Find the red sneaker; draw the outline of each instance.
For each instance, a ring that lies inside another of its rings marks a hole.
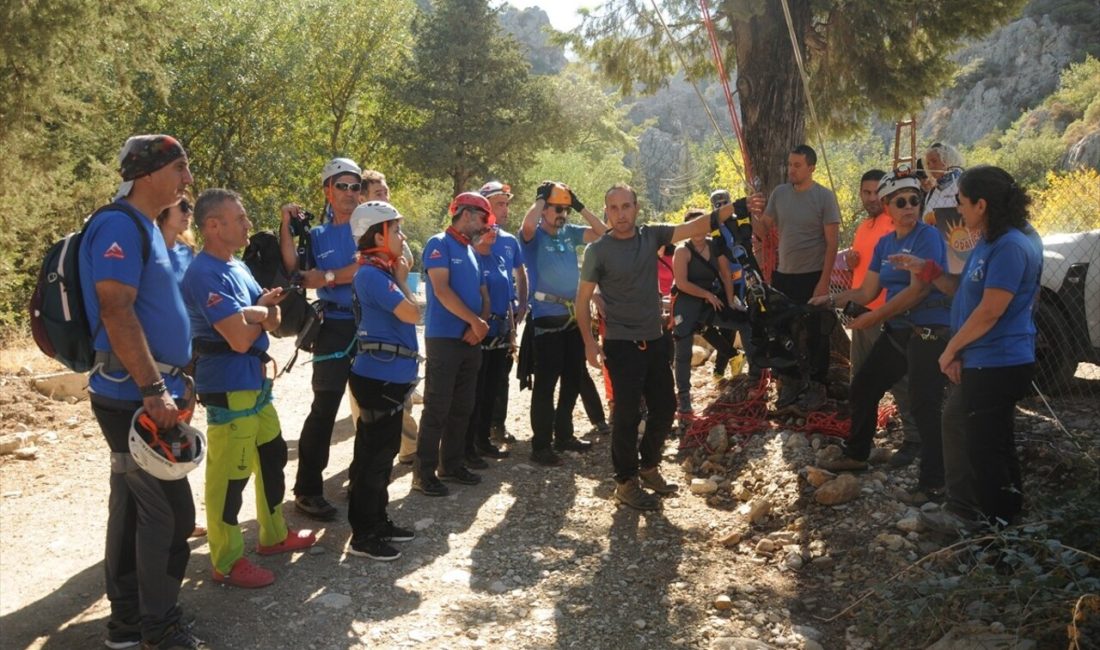
[[[316,536],[311,530],[289,530],[286,539],[277,544],[266,546],[262,544],[258,546],[258,553],[262,555],[271,555],[302,550],[313,546],[316,542]]]
[[[253,564],[243,557],[236,561],[228,574],[222,574],[214,568],[213,573],[214,582],[242,588],[261,588],[272,584],[275,580],[274,573],[268,570]]]

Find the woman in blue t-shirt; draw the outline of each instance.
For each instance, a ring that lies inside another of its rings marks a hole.
[[[194,236],[191,230],[192,212],[192,202],[188,195],[176,203],[160,212],[155,221],[165,241],[173,271],[178,281],[182,282],[185,271],[195,256],[196,245]]]
[[[981,518],[1000,524],[1012,523],[1022,508],[1022,478],[1014,440],[1014,406],[1028,391],[1034,369],[1036,332],[1032,312],[1039,291],[1042,260],[1041,240],[1027,221],[1030,199],[1009,173],[997,167],[981,166],[965,171],[959,179],[958,208],[968,229],[983,233],[958,276],[943,274],[943,269],[920,259],[904,259],[908,268],[919,269],[941,289],[955,295],[951,313],[952,339],[939,358],[940,369],[957,387],[949,398],[943,420],[959,420],[958,434],[945,436],[945,456],[948,461],[948,502],[939,517],[922,517],[926,524],[943,529],[970,529]]]
[[[835,295],[815,298],[810,301],[814,305],[846,306],[850,301],[864,306],[886,289],[886,304],[855,317],[851,324],[853,330],[882,326],[884,331],[872,347],[866,360],[854,376],[850,387],[851,422],[850,435],[843,456],[823,466],[833,470],[865,470],[877,425],[878,404],[887,390],[908,373],[909,380],[910,411],[921,437],[920,467],[917,488],[899,496],[903,501],[919,505],[927,501],[942,501],[944,493],[944,470],[941,430],[941,412],[946,381],[936,361],[947,345],[950,301],[942,292],[891,261],[891,256],[901,253],[934,260],[944,266],[947,262],[945,241],[938,231],[920,220],[922,199],[919,179],[907,169],[899,169],[881,179],[877,192],[895,225],[895,231],[884,235],[876,245],[862,286]]]
[[[413,531],[397,527],[387,516],[388,491],[394,459],[400,447],[403,413],[406,398],[415,385],[419,362],[415,325],[421,315],[406,284],[410,266],[401,254],[404,237],[400,225],[402,217],[390,203],[374,201],[357,206],[350,219],[351,232],[357,241],[360,267],[353,280],[353,302],[357,316],[356,332],[358,351],[352,364],[349,386],[359,408],[352,462],[349,471],[349,520],[352,530],[349,553],[382,561],[396,560],[401,554],[391,543],[413,540]]]

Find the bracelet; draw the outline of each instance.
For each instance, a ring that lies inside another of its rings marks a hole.
[[[143,398],[159,396],[167,392],[167,388],[164,379],[160,379],[147,386],[139,387],[140,394]]]
[[[928,284],[932,282],[943,274],[943,269],[933,260],[929,259],[924,262],[923,268],[917,274],[917,278],[923,283]]]

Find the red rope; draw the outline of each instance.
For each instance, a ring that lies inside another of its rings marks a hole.
[[[699,0],[705,26],[707,31],[719,78],[724,94],[732,125],[739,145],[745,172],[745,180],[751,189],[759,189],[753,186],[755,181],[748,155],[743,132],[740,121],[737,116],[727,74],[722,60],[721,49],[718,43],[707,0]]]

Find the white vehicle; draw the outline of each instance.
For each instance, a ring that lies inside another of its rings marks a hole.
[[[1056,392],[1067,387],[1080,362],[1100,363],[1100,229],[1080,233],[1051,235],[1043,238],[1044,254],[1040,296],[1036,307],[1035,320],[1038,332],[1036,346],[1036,381],[1043,390]]]

